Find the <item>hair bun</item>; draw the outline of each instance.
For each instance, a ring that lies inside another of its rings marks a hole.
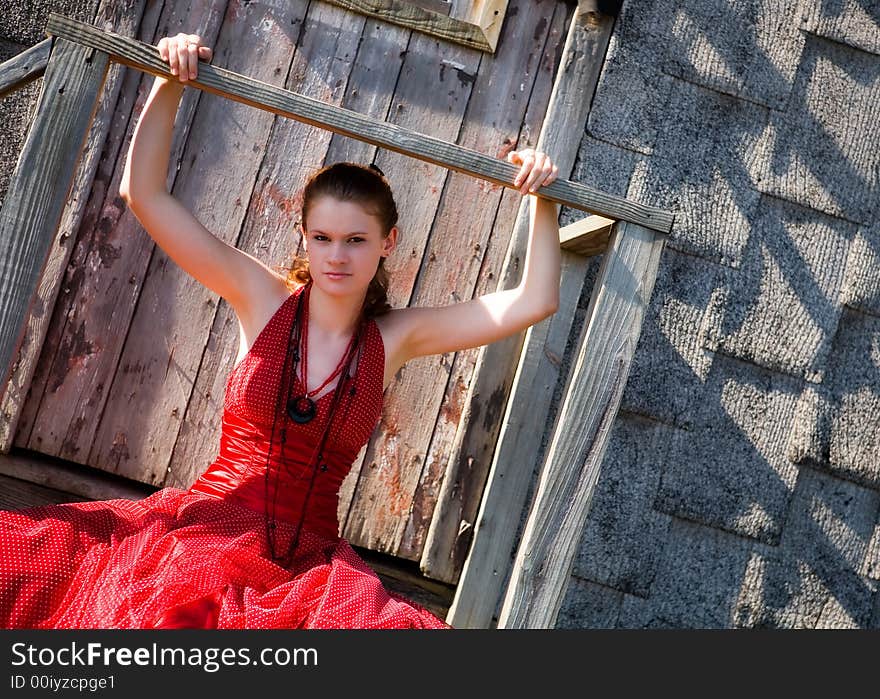
[[[377,172],[380,176],[384,177],[385,176],[383,171],[376,165],[374,163],[370,163],[368,167],[373,170]]]

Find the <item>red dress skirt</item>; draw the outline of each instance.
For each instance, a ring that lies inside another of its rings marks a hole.
[[[380,580],[338,532],[337,509],[339,487],[375,427],[381,411],[384,349],[377,325],[370,320],[354,378],[355,391],[337,409],[319,468],[308,467],[328,419],[331,392],[318,399],[315,419],[302,425],[287,419],[285,443],[273,440],[279,380],[287,380],[283,364],[299,288],[282,304],[227,380],[219,454],[188,490],[168,486],[139,501],[120,499],[41,506],[0,512],[0,627],[10,628],[453,628],[426,608],[384,588]],[[273,542],[267,537],[266,492],[275,503]],[[279,555],[297,542],[289,561],[272,556],[270,542]]]

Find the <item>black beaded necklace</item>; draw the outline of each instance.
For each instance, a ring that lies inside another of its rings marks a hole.
[[[290,565],[297,546],[308,503],[318,470],[327,471],[327,466],[323,461],[323,452],[328,439],[337,409],[346,393],[352,398],[355,394],[356,377],[349,374],[352,362],[363,340],[365,331],[365,318],[362,314],[352,338],[340,364],[341,374],[332,396],[326,424],[309,462],[313,470],[294,536],[284,555],[276,554],[275,534],[276,522],[275,517],[279,475],[275,475],[273,491],[270,498],[269,467],[279,414],[285,414],[298,424],[304,424],[310,421],[317,412],[315,403],[305,394],[310,406],[302,401],[303,396],[292,396],[297,367],[303,355],[307,352],[307,347],[301,347],[304,323],[303,310],[308,302],[308,295],[312,283],[310,280],[298,293],[295,314],[291,327],[276,403],[271,437],[264,473],[264,509],[266,538],[272,560],[286,568]],[[282,463],[286,440],[287,422],[283,419],[280,434],[281,452],[280,459]],[[268,508],[271,498],[271,516]],[[293,367],[288,371],[291,361]]]
[[[302,382],[305,392],[291,398],[287,401],[287,413],[293,421],[299,424],[305,424],[309,422],[315,417],[317,410],[316,402],[311,398],[320,392],[342,371],[349,356],[355,347],[355,343],[358,338],[358,332],[353,333],[349,343],[338,364],[334,370],[321,385],[311,391],[308,390],[308,322],[301,322],[298,316],[295,326],[294,355],[294,377],[296,373],[296,369],[301,359],[302,365]],[[308,309],[310,282],[301,293],[301,297],[305,295],[303,306]],[[300,307],[298,302],[297,309],[298,313]]]

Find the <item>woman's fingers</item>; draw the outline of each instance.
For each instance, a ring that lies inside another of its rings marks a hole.
[[[540,187],[550,184],[555,178],[554,170],[556,167],[552,162],[548,156],[544,155],[544,159],[538,176],[533,186],[533,191],[536,191]]]
[[[522,193],[525,194],[526,190],[522,187],[524,182],[527,180],[535,162],[534,155],[534,151],[528,150],[516,151],[511,152],[510,156],[512,156],[511,161],[515,164],[520,164],[520,169],[515,178],[514,183],[516,187],[521,189]]]
[[[171,74],[177,76],[179,59],[176,42],[169,41],[167,45],[167,58]]]
[[[187,41],[188,63],[189,71],[188,78],[191,80],[196,79],[198,72],[199,51],[201,46],[201,39],[199,35],[187,35]]]
[[[544,170],[545,164],[548,160],[547,156],[541,153],[536,153],[531,170],[521,190],[524,195],[529,192],[533,193],[537,190],[544,178],[545,174]]]
[[[538,189],[545,178],[546,174],[545,169],[550,159],[543,153],[536,154],[535,164],[529,178],[527,183],[529,191],[533,193]]]
[[[179,77],[181,81],[186,81],[192,79],[196,76],[197,72],[199,37],[195,35],[179,35],[179,40],[178,42],[181,62],[179,68]]]
[[[192,72],[191,61],[191,57],[192,51],[188,42],[181,42],[180,46],[181,58],[181,64],[179,67],[179,77],[181,81],[188,81]]]
[[[558,178],[558,168],[546,154],[530,149],[525,149],[521,151],[511,151],[507,158],[511,163],[522,165],[514,180],[514,186],[518,188],[522,195],[535,192],[541,187],[551,183]]]
[[[515,184],[524,195],[528,190],[528,182],[534,163],[534,161],[530,159],[523,160],[522,166],[515,180]]]
[[[210,61],[213,54],[211,47],[201,46],[201,38],[197,35],[191,35],[180,33],[173,37],[164,37],[156,44],[161,59],[168,62],[170,72],[178,77],[181,82],[196,79],[198,75],[198,60]]]
[[[185,41],[179,41],[177,42],[178,68],[177,76],[182,81],[186,81],[188,74],[188,55],[187,46]]]

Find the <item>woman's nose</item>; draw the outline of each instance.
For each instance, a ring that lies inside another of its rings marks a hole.
[[[345,248],[343,244],[336,244],[331,247],[330,254],[328,257],[329,261],[333,263],[341,263],[345,262],[346,258],[346,252]]]

